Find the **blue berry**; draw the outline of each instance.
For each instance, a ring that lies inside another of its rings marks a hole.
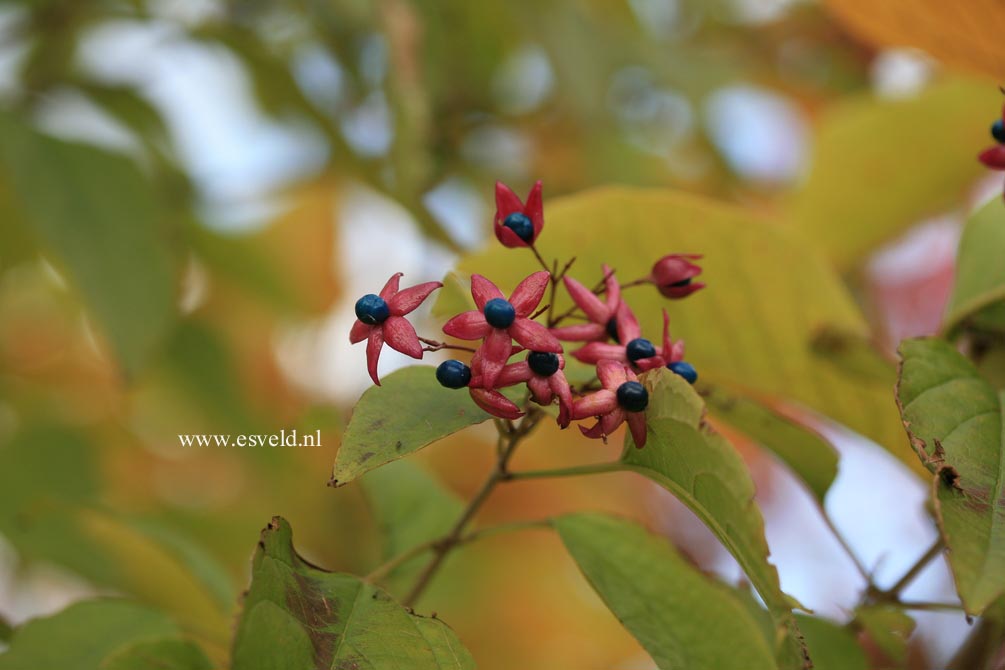
[[[1002,119],[998,119],[991,125],[991,133],[993,137],[998,143],[1005,144],[1005,123]]]
[[[649,397],[648,392],[642,384],[636,381],[628,381],[620,385],[616,392],[618,402],[621,407],[627,411],[634,412],[640,412],[645,410],[648,405]]]
[[[487,302],[483,311],[485,317],[487,321],[492,327],[502,329],[508,328],[512,324],[515,319],[516,315],[514,307],[507,301],[501,298],[493,298]]]
[[[606,331],[608,336],[616,343],[620,343],[617,327],[617,320],[614,316],[606,323]]]
[[[358,300],[355,305],[355,313],[358,319],[362,322],[369,325],[375,325],[383,323],[390,315],[389,308],[385,300],[374,294],[367,294]]]
[[[524,241],[530,243],[533,238],[534,232],[533,224],[529,217],[521,212],[513,212],[505,218],[503,225],[511,230],[520,238]]]
[[[680,361],[678,362],[670,362],[666,367],[673,372],[687,380],[692,385],[696,382],[698,375],[696,369],[690,364],[684,361]]]
[[[437,367],[436,374],[436,378],[441,385],[448,388],[455,389],[466,387],[471,379],[471,372],[470,367],[458,360],[446,360]]]
[[[548,377],[552,376],[559,370],[560,362],[557,354],[549,352],[539,352],[533,351],[527,356],[527,361],[532,371],[541,376]]]
[[[629,342],[626,347],[626,354],[629,361],[633,362],[643,359],[652,357],[656,355],[656,351],[654,346],[649,340],[642,338],[637,338]]]

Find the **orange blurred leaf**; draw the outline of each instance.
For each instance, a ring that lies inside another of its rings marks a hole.
[[[968,0],[964,3],[942,0],[826,0],[825,5],[851,33],[876,47],[913,47],[921,49],[948,64],[985,73],[998,78],[1005,77],[1005,4],[998,0]]]

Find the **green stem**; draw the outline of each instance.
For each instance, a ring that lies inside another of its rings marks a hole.
[[[567,273],[577,258],[573,256],[564,266],[561,271],[558,271],[557,259],[554,264],[554,269],[551,276],[551,282],[549,303],[547,313],[547,324],[549,328],[555,327],[558,322],[554,315],[557,288],[560,281]]]
[[[552,270],[545,261],[538,251],[534,245],[528,245],[531,250],[536,258],[543,269],[551,274]]]
[[[495,535],[526,530],[548,528],[550,525],[550,519],[537,519],[539,520],[520,521],[497,524],[478,529],[467,534],[459,540],[459,544],[465,544],[487,538]]]
[[[449,553],[460,543],[465,530],[497,485],[510,477],[507,468],[510,459],[522,439],[533,430],[543,414],[532,411],[523,417],[517,426],[511,428],[505,435],[506,443],[497,459],[496,465],[459,518],[447,534],[431,544],[434,555],[422,570],[411,590],[402,602],[407,607],[411,607],[423,593],[438,572]]]
[[[526,471],[520,472],[511,472],[507,474],[507,479],[511,480],[545,478],[554,478],[596,474],[621,471],[622,469],[620,463],[616,462],[607,462],[562,468]]]
[[[896,597],[905,588],[913,581],[928,564],[942,552],[944,545],[941,535],[924,555],[891,587],[881,592],[881,598],[892,596]]]
[[[900,607],[908,610],[923,611],[964,611],[962,604],[919,601],[898,601],[896,604]]]
[[[578,305],[574,304],[571,308],[555,317],[549,319],[550,327],[555,327],[567,318],[571,318],[579,309]],[[612,270],[609,274],[605,274],[604,278],[596,284],[592,291],[598,297],[606,293],[606,280],[616,271]],[[621,290],[649,283],[648,278],[644,277],[620,286]]]
[[[435,548],[438,544],[442,543],[444,538],[437,538],[421,543],[393,557],[380,565],[364,577],[364,581],[375,583],[380,582],[396,569],[416,557]],[[546,519],[538,520],[512,522],[488,526],[471,532],[457,540],[455,546],[459,546],[499,534],[537,528],[547,528],[550,522]]]
[[[620,289],[624,290],[625,289],[647,284],[650,283],[648,277],[642,277],[627,283],[620,285]],[[593,291],[598,297],[606,293],[607,290],[606,285],[606,280],[609,276],[605,274],[605,278],[597,284]]]
[[[392,572],[403,564],[416,557],[432,549],[443,538],[438,538],[418,544],[403,552],[393,557],[377,567],[364,577],[364,581],[375,583],[383,580]]]
[[[825,524],[831,532],[845,552],[849,557],[859,573],[866,581],[867,585],[872,585],[872,576],[844,537],[839,531],[826,511],[821,504],[820,509]]]

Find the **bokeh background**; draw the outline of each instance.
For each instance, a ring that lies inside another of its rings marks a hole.
[[[381,539],[362,486],[325,487],[351,405],[368,384],[362,350],[347,344],[354,300],[401,270],[406,285],[442,278],[461,255],[491,243],[492,185],[499,178],[522,194],[540,177],[548,199],[609,183],[681,189],[747,208],[812,238],[870,320],[878,347],[890,354],[901,337],[938,331],[951,286],[955,248],[965,214],[1002,188],[975,160],[1000,109],[994,45],[975,57],[964,45],[1005,22],[1001,6],[988,8],[963,35],[884,31],[887,9],[862,22],[864,2],[777,0],[277,0],[272,2],[195,0],[24,0],[0,2],[0,616],[13,625],[95,594],[124,593],[184,615],[219,658],[226,645],[259,531],[274,513],[290,519],[301,552],[324,567],[364,574],[381,561]],[[652,662],[596,598],[553,536],[530,531],[483,541],[458,551],[422,604],[452,624],[483,668],[652,668]],[[833,422],[818,424],[842,454],[840,473],[825,502],[832,519],[881,585],[895,580],[934,540],[923,481],[885,450]],[[864,583],[827,529],[810,495],[772,456],[735,435],[755,477],[782,588],[823,616],[845,621]],[[482,516],[486,523],[533,518],[575,509],[607,509],[634,517],[668,536],[701,566],[735,583],[740,569],[698,521],[666,492],[627,473],[597,478],[512,484],[498,491]],[[415,459],[463,498],[477,486],[493,459],[491,426],[449,439]],[[961,612],[924,612],[910,643],[909,668],[942,668],[970,629]],[[516,459],[521,467],[547,467],[614,456],[618,450],[547,428]],[[284,428],[323,434],[319,448],[182,448],[178,433],[270,433]],[[917,600],[953,601],[953,586],[944,564],[936,561],[905,594]],[[931,26],[954,25],[934,1],[900,3]],[[382,373],[408,360],[385,349]]]

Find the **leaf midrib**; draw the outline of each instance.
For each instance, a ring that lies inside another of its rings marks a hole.
[[[991,499],[991,524],[986,547],[989,551],[984,553],[979,574],[982,583],[988,571],[988,566],[991,556],[991,549],[994,538],[999,537],[999,532],[1003,523],[1002,518],[1005,514],[996,513],[1000,504],[1002,494],[1005,489],[1005,455],[1002,451],[1002,447],[1005,446],[1005,416],[1003,416],[1000,428],[1000,439],[998,452],[998,474],[994,488],[994,495]],[[999,393],[998,399],[999,403],[999,414],[1005,415],[1005,391]],[[1005,588],[1000,585],[996,594],[1000,594]]]
[[[333,663],[340,658],[340,654],[347,638],[351,623],[364,589],[361,583],[356,587],[356,593],[348,614],[345,619],[342,628],[342,633],[339,637],[339,641],[334,651],[332,658]]]

